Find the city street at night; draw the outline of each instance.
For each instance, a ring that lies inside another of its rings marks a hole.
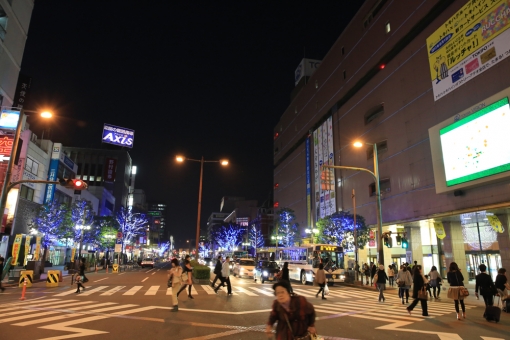
[[[271,283],[255,283],[251,278],[231,278],[234,295],[227,297],[225,287],[215,294],[209,285],[193,285],[192,295],[195,299],[189,299],[183,292],[179,299],[179,312],[171,313],[171,292],[166,286],[166,264],[152,269],[138,269],[118,274],[100,272],[87,274],[90,281],[84,285],[88,287],[80,294],[75,294],[76,288],[70,286],[70,275],[57,288],[46,288],[44,283],[37,283],[27,290],[26,301],[19,301],[21,288],[8,288],[0,297],[2,333],[12,339],[20,334],[31,339],[68,339],[72,338],[117,339],[160,339],[164,337],[174,339],[266,339],[264,331],[274,297]],[[508,326],[494,323],[489,328],[482,317],[483,307],[467,302],[467,319],[456,321],[453,303],[445,297],[440,301],[429,302],[429,317],[422,317],[418,306],[414,313],[410,316],[396,295],[396,289],[387,290],[385,303],[376,302],[378,294],[375,290],[342,286],[331,287],[329,296],[324,301],[314,295],[319,288],[294,282],[293,287],[296,294],[304,296],[314,305],[317,316],[316,326],[319,334],[327,339],[372,339],[409,338],[418,339],[507,339]]]

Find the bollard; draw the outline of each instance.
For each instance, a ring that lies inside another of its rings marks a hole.
[[[49,270],[47,273],[46,287],[58,287],[59,285],[60,279],[59,281],[60,271],[56,270]]]
[[[26,286],[27,279],[25,276],[24,280],[24,284],[22,290],[22,297],[21,295],[20,300],[25,300]]]
[[[33,271],[31,270],[24,270],[20,272],[19,285],[19,287],[23,287],[24,284],[26,284],[27,288],[28,288],[32,287],[33,277]]]

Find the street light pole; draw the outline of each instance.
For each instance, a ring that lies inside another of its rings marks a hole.
[[[176,159],[179,162],[183,162],[186,160],[191,161],[200,162],[200,176],[199,187],[198,210],[197,218],[196,235],[196,258],[198,261],[199,255],[199,248],[200,230],[200,226],[202,195],[203,171],[204,163],[219,163],[223,166],[229,165],[227,160],[216,160],[210,161],[204,159],[203,155],[200,160],[192,159],[181,156],[177,156]]]
[[[376,209],[377,225],[378,229],[376,238],[378,251],[378,261],[380,264],[384,264],[384,255],[382,239],[382,214],[381,197],[379,181],[378,159],[377,148],[376,144],[364,143],[373,146],[374,155],[374,172],[371,171],[365,168],[344,166],[327,165],[323,165],[322,168],[345,169],[349,170],[362,171],[370,173],[374,178],[375,182],[376,196]],[[354,146],[359,147],[364,144],[357,142]]]
[[[196,258],[198,261],[199,255],[199,248],[200,228],[201,210],[202,198],[202,194],[203,172],[204,158],[202,155],[200,162],[200,176],[199,187],[198,208],[197,218],[196,233]]]

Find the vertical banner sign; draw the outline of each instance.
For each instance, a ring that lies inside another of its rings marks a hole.
[[[24,261],[24,265],[26,265],[28,261],[28,256],[30,248],[31,237],[30,235],[26,235],[25,240],[25,246]]]
[[[308,137],[305,142],[306,164],[306,193],[307,215],[307,225],[311,227],[312,226],[311,205],[311,176],[310,161],[311,163],[310,154],[310,138]]]
[[[59,162],[60,157],[60,153],[62,149],[62,143],[54,143],[50,163],[48,175],[48,181],[55,181],[57,178]],[[55,184],[47,184],[46,187],[45,198],[44,202],[47,204],[52,203],[55,190]]]
[[[463,7],[445,22],[430,36],[426,40],[432,86],[435,102],[441,98],[510,56],[510,0],[468,0]]]
[[[104,172],[104,181],[109,183],[113,183],[115,181],[116,169],[117,160],[112,158],[106,158],[105,162],[106,164]]]
[[[434,222],[434,227],[436,234],[439,239],[443,239],[446,237],[446,233],[442,222]]]
[[[74,262],[76,252],[76,248],[72,248],[71,258],[71,262]]]
[[[32,78],[21,73],[20,73],[18,77],[18,80],[15,94],[13,103],[13,107],[16,107],[20,109],[27,105],[27,104],[29,97],[30,90]]]
[[[315,190],[316,214],[316,220],[330,215],[336,212],[335,184],[332,188],[323,189],[320,184],[321,165],[334,165],[333,139],[332,124],[332,117],[329,117],[326,122],[321,125],[313,134],[314,144]],[[334,171],[331,171],[331,183],[336,183]]]
[[[37,236],[39,237],[36,237],[36,246],[34,254],[34,261],[38,261],[40,256],[41,244],[41,237]]]
[[[17,265],[18,258],[20,249],[20,247],[22,240],[22,234],[17,234],[14,241],[12,251],[12,260],[11,264],[14,266]]]
[[[501,222],[497,216],[493,215],[486,215],[487,218],[490,224],[494,230],[498,233],[503,233],[504,229]]]

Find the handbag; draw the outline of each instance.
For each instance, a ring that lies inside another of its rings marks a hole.
[[[167,286],[168,287],[172,287],[172,276],[168,279]]]
[[[188,272],[184,271],[181,275],[181,281],[183,281],[183,283],[188,281]]]
[[[428,300],[428,297],[427,292],[425,288],[425,286],[421,286],[423,287],[418,291],[418,299],[423,300]]]
[[[325,284],[324,289],[324,295],[329,295],[330,291],[327,284]]]
[[[312,334],[309,332],[307,332],[307,334],[303,336],[297,337],[293,336],[293,340],[312,340]],[[292,328],[289,321],[286,313],[285,312],[283,313],[288,327],[291,332],[292,333],[293,333]]]
[[[469,292],[468,289],[463,286],[462,285],[459,289],[459,296],[461,296],[465,297],[469,296]]]

